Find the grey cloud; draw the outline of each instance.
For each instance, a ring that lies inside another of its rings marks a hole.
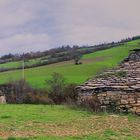
[[[106,41],[119,40],[119,39],[135,35],[140,34],[140,27],[139,29],[140,21],[140,15],[139,17],[140,9],[139,7],[140,1],[138,0],[78,0],[18,0],[0,0],[0,20],[1,18],[0,27],[0,49],[1,53],[14,52],[18,51],[41,50],[59,46],[65,44],[78,44],[82,45],[89,44],[94,44]],[[26,39],[19,41],[17,36],[21,36]],[[41,40],[42,35],[46,37]],[[37,46],[40,43],[42,47]]]
[[[2,54],[4,54],[6,50],[7,53],[20,53],[34,51],[42,50],[47,49],[45,50],[50,49],[51,44],[51,40],[49,36],[46,34],[20,34],[7,38],[0,40],[0,46],[4,46],[5,47],[6,45],[6,48],[3,48],[1,51]]]

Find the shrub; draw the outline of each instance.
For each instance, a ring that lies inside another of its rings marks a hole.
[[[3,93],[5,93],[6,97],[6,99],[7,103],[18,104],[23,104],[21,103],[28,104],[51,104],[53,103],[48,97],[47,91],[44,90],[34,89],[23,80],[18,80],[20,81],[14,81],[10,82],[5,85],[3,85]]]
[[[112,113],[119,113],[118,104],[118,99],[114,99],[116,100],[111,100],[110,104],[107,106],[106,111]]]
[[[122,77],[126,77],[127,76],[127,72],[125,71],[120,71],[114,74],[116,75],[116,76],[121,78]]]
[[[32,92],[28,92],[25,94],[24,101],[22,102],[29,104],[53,104],[53,101],[47,97],[49,96],[44,92],[38,91],[40,90],[36,90]]]
[[[82,101],[80,104],[80,105],[89,109],[90,110],[95,111],[93,112],[97,112],[101,111],[100,104],[100,102],[98,98],[96,98],[98,97],[93,95],[92,98],[86,98],[83,100]]]
[[[77,92],[76,87],[77,85],[73,83],[72,84],[68,84],[65,88],[64,92],[64,96],[66,103],[71,104],[75,103],[74,104],[77,102],[78,98],[78,90]]]
[[[113,73],[115,72],[111,73],[106,73],[98,75],[97,78],[106,78],[110,77],[115,76],[119,78],[126,77],[127,76],[127,72],[125,71],[119,71],[117,72]]]
[[[65,98],[64,100],[64,95],[65,83],[65,79],[61,74],[57,73],[53,73],[52,75],[52,79],[51,79],[45,82],[49,85],[49,98],[51,98],[56,104],[60,104],[60,103],[64,102]]]
[[[49,83],[50,88],[49,86],[49,98],[53,100],[56,104],[60,104],[65,103],[69,104],[77,102],[78,94],[77,89],[76,91],[76,86],[78,85],[74,84],[67,84],[66,86],[65,79],[61,74],[57,73],[53,73],[52,75],[52,79],[47,81],[46,81],[48,85]]]

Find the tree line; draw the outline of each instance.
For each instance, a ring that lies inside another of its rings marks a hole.
[[[0,64],[7,63],[7,62],[20,61],[24,60],[25,62],[25,68],[31,68],[46,65],[60,62],[65,61],[74,60],[74,63],[77,64],[81,64],[80,60],[82,56],[82,55],[92,53],[97,51],[106,49],[119,46],[124,44],[125,43],[129,41],[140,39],[140,36],[135,36],[135,37],[123,39],[122,40],[118,42],[104,43],[97,45],[91,46],[85,45],[87,46],[80,46],[76,45],[72,46],[68,45],[59,47],[60,48],[56,48],[41,52],[40,51],[36,52],[33,52],[21,54],[11,54],[5,55],[0,58]],[[22,66],[17,66],[19,67],[4,68],[6,67],[0,67],[0,72],[1,72],[18,69],[22,69]],[[28,62],[32,59],[37,59],[40,58],[40,60],[35,63],[28,65]]]

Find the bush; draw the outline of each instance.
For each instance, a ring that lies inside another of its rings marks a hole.
[[[60,104],[60,103],[64,102],[65,98],[64,97],[65,81],[65,79],[61,74],[57,73],[53,73],[52,75],[52,79],[51,79],[45,82],[49,85],[49,98],[51,98],[56,104]]]
[[[97,78],[106,78],[110,77],[115,76],[119,78],[122,78],[127,76],[127,72],[125,71],[118,71],[120,72],[110,73],[106,73],[98,75]]]
[[[114,74],[117,75],[115,76],[122,78],[122,77],[126,77],[127,76],[127,72],[125,71],[120,71]]]
[[[6,98],[6,102],[10,104],[55,104],[53,103],[58,104],[66,103],[68,104],[77,102],[78,94],[76,90],[76,84],[71,84],[67,85],[65,84],[65,80],[63,76],[57,73],[54,73],[51,80],[50,80],[46,82],[50,85],[49,92],[45,91],[47,90],[36,89],[32,88],[26,81],[22,80],[16,81],[12,81],[6,84],[2,85],[1,84],[1,89],[4,94],[5,94]]]
[[[86,98],[83,100],[82,101],[80,104],[80,105],[89,109],[90,110],[95,111],[93,112],[97,112],[101,111],[100,104],[100,102],[98,98],[96,97],[98,96],[92,96],[92,98]]]
[[[73,83],[74,84],[70,84],[65,87],[65,95],[64,93],[65,102],[69,104],[73,104],[74,103],[75,104],[77,102],[78,98],[78,90],[77,92],[76,87],[77,85]]]
[[[48,98],[47,94],[43,92],[38,91],[40,90],[36,90],[33,92],[27,92],[25,95],[23,102],[27,104],[53,104],[53,101],[52,100]]]
[[[49,83],[50,88],[49,86],[49,98],[51,99],[57,104],[67,103],[68,104],[77,102],[78,94],[77,89],[76,91],[76,86],[78,85],[74,84],[70,84],[66,85],[65,80],[65,79],[61,74],[57,73],[53,73],[52,75],[52,79],[47,81],[46,81],[48,85]]]
[[[12,81],[8,83],[2,87],[2,92],[6,95],[6,99],[7,103],[18,104],[24,104],[22,103],[27,104],[51,104],[53,103],[48,97],[47,91],[43,90],[34,89],[23,80],[18,80],[20,81]]]

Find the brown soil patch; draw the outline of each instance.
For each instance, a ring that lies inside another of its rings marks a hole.
[[[102,57],[90,58],[82,59],[81,61],[83,64],[90,63],[103,61],[107,59],[113,57],[111,56],[106,56]],[[48,67],[57,66],[64,66],[65,65],[66,66],[72,64],[73,65],[74,64],[74,60],[69,60],[71,61],[65,61],[52,64],[47,65]]]
[[[81,60],[83,63],[87,63],[98,62],[103,61],[109,58],[111,58],[111,56],[105,56],[107,57],[103,56],[105,57],[99,57],[93,58],[89,58]]]
[[[133,121],[129,121],[127,117],[125,115],[124,117],[120,116],[112,115],[114,116],[93,116],[88,118],[78,119],[72,122],[62,123],[42,123],[26,122],[24,125],[23,130],[17,128],[17,130],[0,131],[0,137],[5,138],[7,138],[11,136],[16,137],[26,137],[45,136],[60,136],[58,137],[65,136],[81,136],[95,134],[103,134],[106,129],[110,129],[116,132],[120,135],[126,135],[128,134],[134,136],[140,137],[140,121],[138,120]],[[127,128],[129,129],[129,132],[123,132],[123,128],[124,129]]]

